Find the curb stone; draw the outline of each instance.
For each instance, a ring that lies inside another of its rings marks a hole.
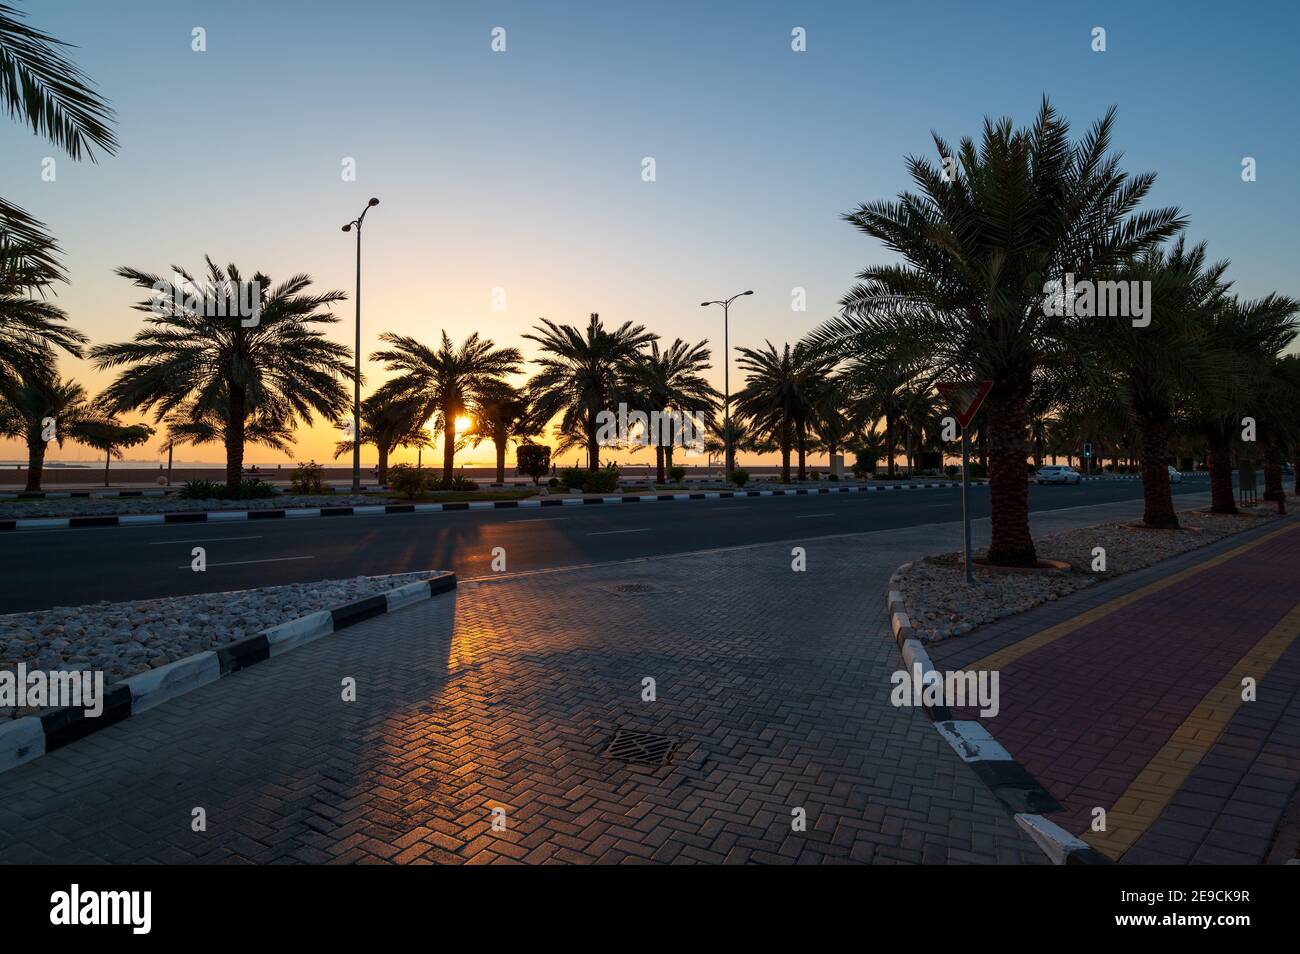
[[[871,493],[961,487],[957,481],[898,485],[777,489],[770,490],[703,491],[649,494],[625,494],[596,497],[539,497],[511,500],[361,505],[312,508],[269,508],[249,510],[185,511],[170,513],[17,518],[0,519],[0,532],[46,530],[181,523],[228,522],[269,519],[287,519],[512,509],[582,505],[603,505],[780,496],[802,496],[847,493]],[[135,496],[153,492],[122,492],[122,496]],[[977,482],[970,486],[987,486],[987,482]]]
[[[456,589],[456,573],[439,570],[428,577],[358,601],[282,623],[244,639],[132,676],[105,689],[102,715],[88,719],[81,708],[59,707],[0,724],[0,773],[30,761],[102,729],[255,664],[355,624]]]
[[[953,720],[947,705],[925,705],[925,711],[938,733],[1002,804],[1054,864],[1111,864],[1110,860],[1044,817],[1044,813],[1061,812],[1062,806],[992,735],[979,721]],[[923,680],[929,672],[937,671],[924,648],[924,641],[912,628],[901,584],[901,574],[911,566],[910,562],[899,566],[891,576],[887,589],[886,604],[891,630],[903,661],[910,673],[919,664]]]

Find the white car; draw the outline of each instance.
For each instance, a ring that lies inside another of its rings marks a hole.
[[[1063,465],[1046,465],[1038,469],[1035,475],[1035,482],[1039,484],[1078,484],[1081,480],[1081,474],[1071,467]]]
[[[1180,471],[1179,471],[1170,465],[1167,469],[1169,481],[1172,483],[1181,483],[1183,476]]]

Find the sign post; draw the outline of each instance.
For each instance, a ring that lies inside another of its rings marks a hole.
[[[962,450],[962,481],[961,490],[964,540],[964,564],[965,584],[974,584],[972,565],[972,540],[971,517],[969,501],[969,425],[991,389],[993,381],[969,381],[950,383],[938,383],[936,388],[947,403],[961,428]]]

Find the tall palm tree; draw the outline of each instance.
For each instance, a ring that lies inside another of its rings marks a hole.
[[[989,450],[992,539],[987,559],[999,565],[1032,565],[1037,561],[1028,521],[1027,413],[1035,372],[1049,352],[1074,331],[1075,321],[1044,307],[1044,286],[1069,274],[1095,276],[1177,233],[1186,223],[1176,208],[1134,213],[1154,183],[1154,174],[1126,176],[1109,150],[1115,112],[1111,108],[1078,144],[1070,141],[1069,126],[1045,99],[1032,127],[1015,131],[1010,119],[986,120],[980,144],[966,137],[955,151],[938,136],[933,137],[941,160],[953,160],[949,170],[918,157],[908,159],[909,173],[920,192],[862,205],[844,218],[903,257],[903,264],[870,265],[841,303],[845,313],[818,328],[814,338],[853,354],[879,355],[907,361],[922,359],[951,379],[986,379],[994,382],[983,412]]]
[[[118,147],[111,127],[113,112],[78,67],[59,51],[67,44],[22,22],[26,13],[0,2],[0,97],[10,116],[66,152],[75,161],[84,156],[94,162],[96,147],[112,155]],[[59,262],[59,247],[40,222],[21,209],[0,198],[0,380],[17,380],[41,367],[43,349],[54,346],[79,357],[85,337],[61,324],[67,318],[61,310],[43,299],[48,285],[67,279]]]
[[[246,326],[234,307],[210,308],[193,296],[200,285],[185,269],[172,267],[178,278],[166,279],[125,266],[116,272],[141,289],[162,289],[133,307],[151,315],[132,341],[95,346],[90,352],[97,368],[123,368],[104,394],[111,411],[153,408],[156,422],[181,405],[190,405],[198,417],[214,412],[223,423],[227,485],[236,487],[241,477],[248,420],[264,409],[291,426],[312,421],[313,411],[335,422],[348,408],[348,393],[342,382],[353,378],[350,350],[326,339],[319,327],[339,321],[326,309],[345,298],[342,292],[307,293],[312,281],[309,275],[297,274],[277,286],[260,271],[253,276],[261,309],[256,325]],[[223,272],[209,257],[207,292],[230,297],[245,279],[232,263]]]
[[[634,372],[634,378],[646,411],[675,412],[701,418],[706,430],[710,427],[721,394],[709,385],[702,374],[710,367],[711,353],[706,341],[690,345],[678,338],[661,351],[657,341],[651,341],[648,350],[642,354]],[[673,465],[674,442],[661,443],[661,435],[651,435],[656,448],[657,479],[661,484],[666,478],[666,469]]]
[[[225,445],[229,402],[224,400],[206,408],[201,408],[193,401],[182,404],[164,416],[161,422],[166,435],[160,448],[168,452],[170,469],[170,455],[177,446],[216,443]],[[244,443],[259,444],[283,453],[291,459],[294,440],[292,420],[287,407],[266,403],[256,408],[246,419],[244,425]]]
[[[825,451],[830,459],[840,453],[851,440],[858,428],[859,423],[853,410],[849,390],[848,380],[843,374],[831,374],[813,383],[811,425],[815,438],[812,449]]]
[[[541,433],[541,425],[535,421],[525,394],[519,389],[504,381],[485,390],[476,402],[473,411],[474,425],[469,435],[472,444],[476,447],[485,439],[492,441],[495,450],[496,484],[504,484],[506,452],[510,441],[520,438],[529,438]]]
[[[382,389],[362,401],[359,432],[356,438],[363,445],[375,445],[378,455],[377,478],[380,485],[386,485],[390,454],[399,447],[422,447],[431,445],[424,423],[411,403],[395,399],[392,393]],[[353,451],[354,439],[346,439],[335,443],[334,459]]]
[[[1128,315],[1091,318],[1097,331],[1088,338],[1099,372],[1125,399],[1139,438],[1144,502],[1143,524],[1153,528],[1177,529],[1179,525],[1168,475],[1171,430],[1177,408],[1198,390],[1204,392],[1222,386],[1230,371],[1208,335],[1208,319],[1228,289],[1222,278],[1228,262],[1208,263],[1204,243],[1188,249],[1181,237],[1168,249],[1151,248],[1117,273],[1123,281],[1149,282],[1151,310],[1147,326],[1134,326]]]
[[[0,436],[25,441],[28,452],[26,491],[40,491],[45,458],[51,439],[61,448],[66,438],[80,439],[83,425],[94,418],[84,388],[75,382],[58,377],[54,370],[52,358],[46,368],[30,372],[19,381],[14,381],[0,388]]]
[[[523,337],[540,344],[542,355],[534,360],[541,368],[528,384],[528,394],[538,420],[545,422],[560,417],[556,430],[562,441],[557,453],[574,434],[585,438],[589,469],[599,468],[598,414],[606,410],[612,410],[635,393],[634,378],[641,351],[658,338],[642,326],[627,322],[614,329],[606,328],[597,313],[592,313],[585,329],[541,319],[542,324]]]
[[[735,397],[736,409],[758,433],[772,436],[778,445],[782,458],[782,481],[790,482],[790,457],[802,431],[811,417],[817,382],[829,372],[830,359],[801,340],[792,347],[787,343],[780,352],[767,340],[761,349],[739,348],[738,367],[747,372],[745,384]]]
[[[1224,353],[1230,362],[1230,374],[1208,390],[1203,389],[1194,397],[1195,421],[1204,436],[1210,474],[1211,511],[1217,513],[1237,513],[1232,484],[1232,450],[1244,416],[1256,416],[1262,387],[1268,379],[1269,363],[1288,348],[1297,336],[1296,316],[1300,313],[1300,302],[1272,293],[1260,299],[1247,301],[1234,297],[1223,297],[1206,318],[1207,332],[1214,348]]]
[[[1300,420],[1297,416],[1297,410],[1300,406],[1300,353],[1268,359],[1257,390],[1258,423],[1264,468],[1264,499],[1282,502],[1285,498],[1281,469],[1282,455],[1295,446],[1300,439]]]
[[[443,481],[451,481],[457,444],[456,420],[500,386],[507,376],[519,372],[522,355],[517,348],[496,348],[492,341],[473,332],[458,349],[444,330],[436,351],[409,336],[385,333],[379,338],[390,346],[371,355],[371,360],[384,361],[388,370],[399,375],[382,385],[380,392],[413,405],[415,418],[422,423],[434,418],[443,431]]]

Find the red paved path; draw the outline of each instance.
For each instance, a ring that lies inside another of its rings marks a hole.
[[[1206,569],[1118,610],[1010,663],[1000,671],[1000,714],[984,721],[991,732],[1065,807],[1054,819],[1075,834],[1086,831],[1094,806],[1111,807],[1203,697],[1242,657],[1300,601],[1300,525],[1212,568]],[[955,719],[980,719],[975,709],[954,710]]]

